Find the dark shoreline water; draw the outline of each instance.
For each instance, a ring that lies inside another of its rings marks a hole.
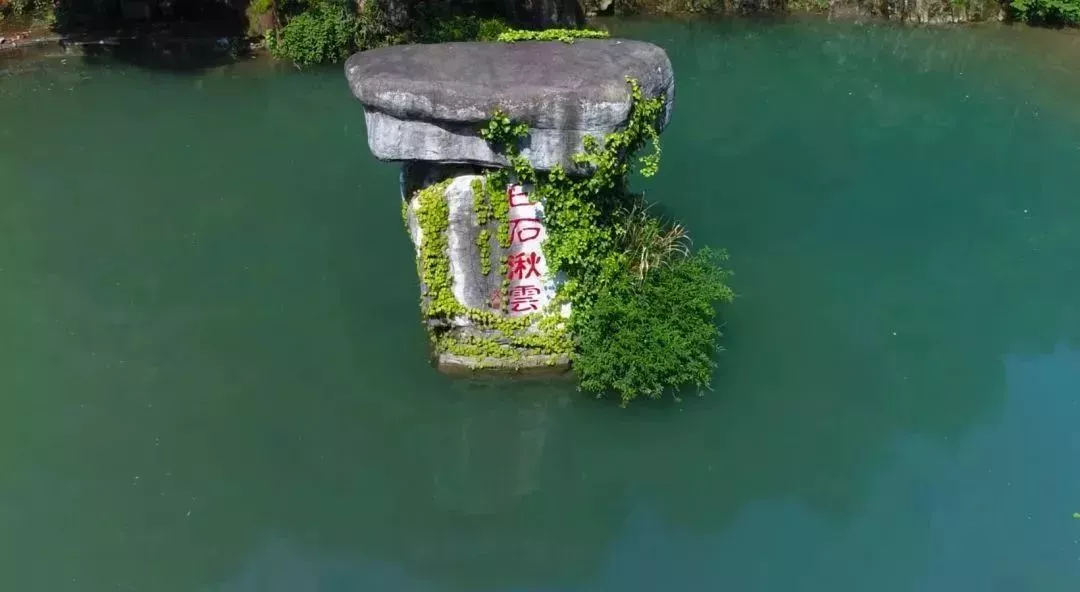
[[[726,349],[709,395],[628,408],[584,398],[567,383],[451,380],[430,369],[418,316],[412,249],[400,225],[396,167],[375,162],[367,151],[361,114],[337,66],[303,72],[258,60],[199,70],[155,69],[106,57],[47,59],[0,81],[0,210],[0,590],[39,591],[700,590],[1073,592],[1080,575],[1080,472],[1080,233],[1075,173],[1080,157],[1077,62],[1069,41],[998,26],[932,29],[800,21],[618,21],[616,32],[664,45],[675,65],[678,97],[659,175],[638,186],[691,229],[697,245],[729,248],[739,299],[725,310]]]

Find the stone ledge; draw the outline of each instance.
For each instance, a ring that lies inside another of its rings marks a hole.
[[[497,167],[506,166],[505,158],[491,151],[477,131],[497,109],[530,127],[528,143],[522,152],[537,170],[549,170],[557,164],[575,173],[569,157],[583,150],[583,138],[588,135],[600,138],[625,126],[633,103],[627,78],[637,79],[646,97],[665,96],[668,104],[661,125],[668,121],[674,96],[674,77],[669,59],[661,47],[638,41],[610,39],[606,40],[579,40],[571,44],[559,42],[493,43],[454,43],[387,47],[354,54],[344,67],[353,93],[365,107],[369,145],[374,155],[381,160],[467,163]]]
[[[438,354],[436,362],[438,370],[443,373],[455,375],[470,374],[478,372],[512,374],[537,376],[535,375],[554,376],[566,374],[570,371],[570,360],[567,354],[527,355],[518,358],[474,357],[446,353]]]

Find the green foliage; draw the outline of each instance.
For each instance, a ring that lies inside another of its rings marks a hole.
[[[352,2],[341,0],[315,0],[304,3],[283,3],[286,12],[292,12],[285,25],[276,33],[268,31],[266,35],[267,46],[272,56],[291,61],[300,66],[340,61],[354,52],[384,45],[404,42],[408,40],[404,34],[393,29],[379,2],[372,0],[364,2],[358,15]],[[263,4],[269,9],[269,0],[255,0]]]
[[[470,41],[494,41],[555,40],[570,42],[577,38],[593,38],[608,37],[603,31],[555,29],[540,31],[513,30],[502,18],[487,18],[471,14],[453,14],[454,8],[418,5],[416,18],[403,30],[393,27],[381,3],[375,0],[364,1],[358,14],[351,0],[279,0],[278,16],[286,24],[277,31],[267,31],[265,35],[267,47],[273,57],[291,61],[300,66],[343,60],[353,52],[385,45],[414,42],[427,43]],[[254,21],[272,9],[272,0],[253,0],[247,10],[248,18]],[[51,0],[12,0],[19,3],[46,2]]]
[[[1015,18],[1022,21],[1035,24],[1058,25],[1080,25],[1080,0],[1012,0],[1010,7]]]
[[[462,315],[489,332],[483,335],[452,334],[448,322],[429,324],[436,350],[470,357],[482,366],[496,359],[512,364],[526,356],[556,356],[569,353],[581,380],[581,389],[601,395],[614,392],[624,404],[640,396],[657,397],[688,385],[707,389],[719,336],[715,321],[715,304],[733,299],[726,282],[728,275],[719,265],[727,256],[703,250],[691,256],[689,240],[682,225],[665,223],[650,214],[640,197],[628,192],[628,177],[635,167],[645,176],[656,174],[659,164],[659,123],[664,114],[664,97],[645,98],[637,81],[628,80],[633,103],[627,126],[600,140],[588,138],[583,153],[574,156],[575,165],[590,174],[572,177],[559,167],[540,175],[520,153],[519,146],[529,127],[497,111],[478,132],[506,157],[509,167],[492,170],[472,185],[475,215],[481,226],[496,222],[500,247],[509,248],[509,208],[503,191],[510,182],[532,184],[530,199],[542,199],[549,238],[543,248],[550,270],[569,278],[543,316],[505,317],[507,258],[501,260],[504,314],[466,308],[453,297],[448,255],[449,209],[444,196],[448,181],[420,190],[413,199],[422,237],[419,264],[424,289],[423,304],[426,318],[447,321]],[[490,271],[490,233],[486,228],[478,236],[484,274]],[[568,324],[556,311],[566,301],[575,311]],[[654,149],[638,158],[634,156],[648,144]]]
[[[55,22],[55,8],[53,0],[10,0],[6,2],[0,2],[0,21],[3,21],[5,17],[9,16],[16,17],[22,17],[26,16],[31,17],[36,21],[51,24]]]
[[[509,30],[509,26],[503,20],[495,18],[482,18],[470,15],[456,15],[449,18],[436,19],[432,25],[427,26],[421,36],[422,41],[430,43],[470,41],[495,41],[500,35]]]
[[[495,218],[495,214],[492,203],[482,181],[476,178],[471,185],[473,199],[473,203],[477,224],[481,227],[476,238],[476,242],[480,252],[480,258],[481,272],[485,275],[489,275],[491,270],[491,236],[488,224]]]
[[[558,296],[570,302],[574,311],[565,335],[584,390],[598,394],[617,393],[624,404],[639,396],[655,397],[688,384],[707,388],[718,337],[714,304],[731,300],[732,293],[725,283],[728,274],[717,265],[726,256],[705,250],[691,256],[687,234],[681,225],[666,224],[650,215],[638,196],[628,192],[628,178],[635,165],[644,177],[657,173],[659,164],[659,124],[664,114],[664,97],[645,98],[637,81],[628,80],[633,101],[628,125],[602,139],[586,138],[583,153],[574,156],[574,163],[590,174],[572,177],[560,167],[540,176],[517,151],[528,126],[510,121],[504,113],[495,113],[479,133],[506,156],[510,167],[487,172],[487,187],[503,187],[511,181],[533,184],[532,198],[543,200],[548,239],[543,248],[550,271],[563,273],[567,279]],[[634,155],[648,144],[654,149],[635,160]]]
[[[512,156],[517,155],[517,143],[528,134],[529,127],[526,123],[512,122],[505,113],[497,110],[480,130],[481,137],[497,152],[502,152]]]
[[[268,32],[272,31],[275,25],[274,21],[269,23],[263,17],[272,16],[274,7],[272,0],[253,0],[245,10],[245,16],[247,23],[246,34],[250,37],[261,37],[266,38]]]
[[[478,133],[497,151],[506,154],[511,167],[489,171],[486,176],[487,200],[492,207],[491,213],[497,222],[497,234],[500,247],[504,250],[510,248],[509,216],[509,205],[502,191],[511,181],[522,182],[535,182],[537,176],[526,159],[520,157],[518,144],[528,133],[528,125],[520,122],[512,122],[504,112],[496,111]],[[509,281],[507,277],[508,267],[508,255],[504,255],[500,263],[500,274],[503,279],[500,301],[503,303],[504,313],[508,302]]]
[[[483,228],[478,233],[476,240],[480,253],[480,257],[481,271],[483,275],[489,275],[491,271],[491,254],[490,241],[491,239],[490,232],[487,228]]]
[[[599,393],[614,391],[624,404],[640,396],[659,398],[665,391],[679,389],[686,385],[707,389],[714,364],[712,360],[720,334],[715,322],[715,303],[731,301],[733,294],[726,284],[728,274],[717,265],[726,257],[703,248],[692,256],[678,259],[671,264],[651,271],[642,281],[625,274],[602,292],[588,309],[574,312],[582,318],[574,324],[578,351],[574,363],[582,389]]]
[[[478,41],[497,41],[500,35],[509,30],[509,25],[504,21],[500,19],[482,19],[478,28],[474,39]]]
[[[496,40],[500,42],[511,43],[523,41],[560,41],[566,43],[572,43],[577,39],[595,39],[606,38],[610,36],[607,31],[587,29],[562,29],[528,30],[512,29],[503,32],[497,36]]]
[[[256,14],[264,14],[271,11],[273,7],[273,0],[252,0],[248,6],[249,12]]]
[[[396,31],[391,27],[388,15],[384,11],[381,3],[375,0],[368,0],[363,3],[357,21],[354,43],[356,50],[365,50],[386,45],[407,42],[406,37],[401,33]]]
[[[659,120],[663,117],[664,97],[644,98],[637,81],[629,80],[633,103],[627,126],[599,141],[587,137],[584,143],[585,152],[574,156],[576,164],[592,172],[584,178],[570,177],[558,166],[552,171],[538,193],[544,198],[549,239],[545,246],[549,266],[566,273],[571,279],[567,288],[571,291],[571,300],[575,308],[594,300],[597,294],[606,289],[608,283],[628,267],[623,255],[617,252],[615,230],[619,223],[618,213],[637,199],[629,193],[627,179],[634,163],[633,155],[648,143],[653,146],[653,151],[636,159],[641,175],[648,177],[656,173],[659,165]]]
[[[303,66],[342,60],[357,49],[357,38],[359,23],[355,15],[343,5],[323,3],[290,19],[277,36],[267,34],[267,42],[269,51],[275,58],[288,60],[298,65]]]
[[[448,179],[418,191],[413,198],[416,218],[421,231],[421,243],[418,265],[423,286],[422,307],[425,317],[436,322],[431,325],[431,340],[435,350],[476,358],[520,359],[527,355],[566,355],[570,350],[570,340],[562,320],[551,314],[559,304],[554,301],[538,322],[532,316],[510,317],[489,311],[467,308],[453,296],[448,250],[449,207],[444,194],[452,180]],[[507,219],[506,199],[485,199],[486,204],[476,199],[475,195],[503,195],[478,181],[473,183],[474,206],[479,214],[483,210],[486,221]],[[466,317],[478,328],[488,330],[497,337],[487,338],[452,335],[448,332],[449,321],[456,317]],[[490,267],[490,235],[483,241],[488,243],[487,259]],[[507,301],[505,291],[507,282],[504,278],[503,303]],[[402,215],[407,220],[408,210],[406,205]],[[501,273],[506,278],[505,259]],[[493,204],[504,203],[503,211]]]
[[[691,242],[684,226],[678,223],[666,224],[657,217],[650,215],[648,206],[642,201],[619,213],[620,223],[616,228],[616,236],[619,251],[626,255],[631,273],[642,280],[652,270],[669,264],[677,259],[689,256],[690,252]]]
[[[448,335],[442,335],[437,342],[437,350],[481,360],[479,367],[485,367],[484,359],[498,359],[502,360],[520,358],[524,357],[522,352],[518,350],[511,344],[473,336],[455,337]]]
[[[461,306],[454,297],[451,289],[452,281],[448,255],[449,243],[447,232],[449,225],[449,206],[444,196],[445,192],[451,181],[449,179],[420,190],[414,198],[416,206],[415,212],[422,235],[419,262],[421,272],[424,309],[425,315],[429,317],[450,319],[461,311]]]

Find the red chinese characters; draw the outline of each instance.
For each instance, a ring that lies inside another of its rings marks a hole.
[[[535,311],[539,309],[540,298],[542,295],[542,291],[539,287],[531,285],[519,285],[514,287],[510,291],[510,299],[509,304],[511,312],[525,313]]]
[[[543,226],[537,218],[517,218],[509,220],[510,226],[509,231],[512,245],[516,243],[524,244],[530,241],[538,240],[543,230]]]
[[[528,206],[532,205],[522,186],[518,185],[510,185],[507,189],[507,195],[510,208],[521,206]]]
[[[510,255],[508,259],[508,279],[512,280],[524,280],[534,276],[538,277],[541,275],[538,267],[542,257],[535,252],[523,252]]]
[[[518,185],[509,185],[506,192],[509,209],[508,229],[510,248],[507,260],[507,278],[510,284],[508,289],[506,306],[512,317],[542,310],[548,300],[542,283],[547,272],[541,246],[546,237],[545,230],[540,218],[538,204],[532,202],[522,186]]]

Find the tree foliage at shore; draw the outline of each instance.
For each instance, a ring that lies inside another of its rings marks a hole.
[[[265,32],[268,48],[275,57],[293,62],[300,66],[340,61],[352,53],[379,46],[406,43],[420,43],[477,40],[493,41],[510,28],[504,19],[491,16],[486,17],[440,12],[411,21],[404,26],[395,26],[394,20],[382,4],[374,0],[367,0],[358,6],[350,0],[309,0],[290,4],[285,11],[267,5],[266,10],[276,10],[276,26]],[[269,5],[275,0],[261,0]]]
[[[626,14],[779,13],[797,11],[824,12],[855,9],[861,14],[908,22],[933,22],[994,19],[1003,14],[1007,19],[1042,26],[1080,26],[1080,0],[934,0],[913,4],[899,0],[647,0],[103,0],[0,0],[0,18],[44,28],[52,27],[64,35],[81,35],[95,31],[158,31],[163,26],[176,26],[178,36],[206,35],[238,39],[264,38],[273,56],[302,65],[338,61],[353,52],[387,44],[477,40],[555,39],[570,40],[578,36],[565,34],[583,27],[586,12]],[[547,37],[534,33],[547,30]]]
[[[458,13],[458,4],[452,2],[428,5],[414,11],[414,18],[404,19],[403,24],[394,24],[402,19],[389,12],[394,5],[374,0],[365,0],[358,6],[350,0],[306,0],[275,4],[276,0],[259,0],[249,10],[249,19],[257,20],[269,10],[274,16],[274,26],[264,33],[270,54],[301,66],[342,60],[353,52],[380,46],[407,43],[431,43],[465,41],[489,41],[512,42],[528,40],[558,40],[569,42],[579,38],[599,38],[608,36],[607,32],[588,29],[555,28],[532,30],[515,28],[507,18],[495,12],[474,7],[479,13]]]
[[[1013,0],[1010,5],[1015,17],[1020,20],[1033,24],[1038,24],[1054,26],[1063,25],[1069,25],[1073,26],[1080,25],[1080,0]]]

